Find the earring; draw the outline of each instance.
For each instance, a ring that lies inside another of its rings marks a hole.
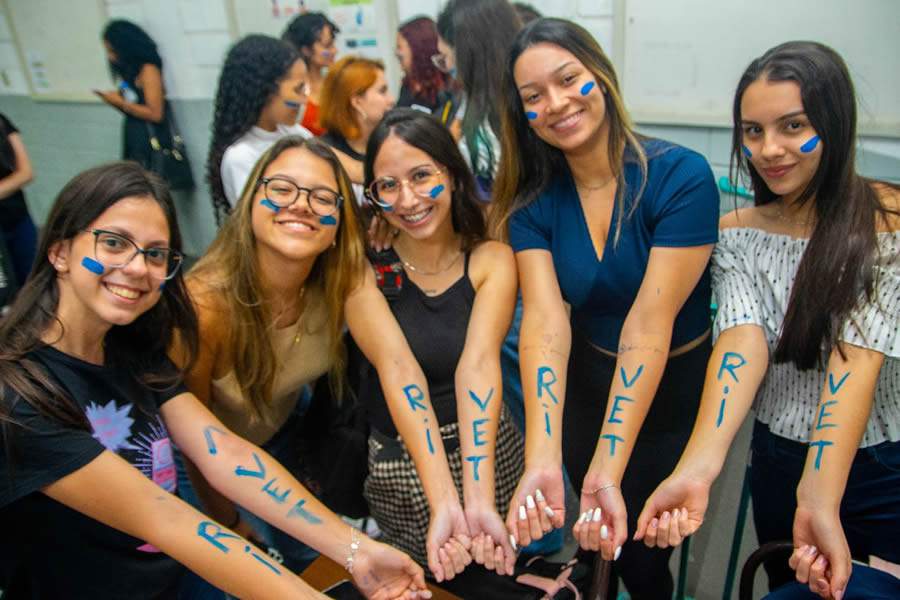
[[[331,246],[332,248],[336,247],[336,238],[332,240]]]

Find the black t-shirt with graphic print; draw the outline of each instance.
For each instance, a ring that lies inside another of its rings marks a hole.
[[[7,590],[3,600],[66,598],[141,599],[173,598],[184,567],[143,541],[102,524],[55,501],[40,492],[42,488],[82,468],[106,450],[113,451],[170,493],[176,493],[176,473],[169,433],[159,415],[159,406],[185,390],[182,384],[161,392],[148,388],[120,370],[88,363],[47,346],[35,351],[28,357],[43,366],[84,411],[92,431],[65,426],[38,413],[32,406],[8,390],[3,402],[12,407],[12,416],[17,424],[7,424],[0,433],[0,589]]]

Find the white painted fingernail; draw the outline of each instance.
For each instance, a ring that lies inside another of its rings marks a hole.
[[[545,499],[540,489],[536,489],[535,492],[535,497],[538,502],[543,502],[546,500]]]
[[[601,508],[597,507],[594,511],[593,513],[593,517],[592,518],[593,522],[598,522],[600,521],[602,516],[602,512]]]
[[[534,499],[530,494],[526,498],[526,504],[528,509],[534,509],[536,505]]]
[[[526,510],[524,506],[520,505],[519,510],[519,520],[526,520],[527,518]]]
[[[513,535],[511,533],[509,536],[509,540],[512,547],[514,551],[518,551],[518,547],[515,539]]]
[[[608,529],[606,525],[604,525],[606,524],[602,525],[600,531],[600,535],[602,540],[606,540],[608,537]]]
[[[583,523],[586,519],[587,515],[587,512],[581,514],[579,519],[578,520],[578,524],[579,524]]]
[[[547,506],[544,506],[544,511],[547,516],[551,518],[555,517],[555,513],[551,507]]]
[[[675,509],[673,512],[672,517],[675,521],[676,520],[679,518],[679,509]]]
[[[619,547],[617,547],[614,554],[613,561],[616,561],[620,557],[622,549],[620,545]]]

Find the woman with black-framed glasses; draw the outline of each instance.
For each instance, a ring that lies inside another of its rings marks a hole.
[[[181,371],[165,356],[177,329],[183,363],[192,364],[198,348],[197,321],[180,269],[181,239],[171,198],[163,182],[130,161],[93,168],[77,176],[61,192],[48,217],[36,262],[23,290],[0,326],[0,520],[4,534],[0,539],[0,585],[11,598],[95,598],[176,599],[185,566],[234,596],[261,598],[325,598],[228,526],[193,509],[179,497],[173,451],[175,443],[225,496],[342,563],[369,598],[425,598],[422,571],[405,555],[359,534],[321,504],[272,456],[228,428],[183,387]]]

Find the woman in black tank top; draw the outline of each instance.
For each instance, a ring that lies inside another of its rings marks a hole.
[[[373,318],[372,307],[347,305],[347,318],[357,343],[372,363],[365,366],[359,393],[368,410],[372,432],[369,442],[370,471],[364,490],[371,509],[388,542],[402,548],[428,567],[445,588],[464,597],[527,598],[535,591],[501,575],[512,574],[516,554],[501,518],[523,467],[522,437],[508,419],[503,406],[499,348],[511,322],[517,287],[515,262],[508,246],[485,240],[485,221],[476,197],[473,178],[448,131],[430,116],[410,109],[396,109],[387,114],[370,139],[365,166],[367,196],[377,214],[400,232],[391,249],[372,257],[376,280],[399,326],[398,353],[412,351],[428,385],[405,383],[395,375],[402,361],[395,356],[372,356],[372,344],[357,336],[360,321]]]

